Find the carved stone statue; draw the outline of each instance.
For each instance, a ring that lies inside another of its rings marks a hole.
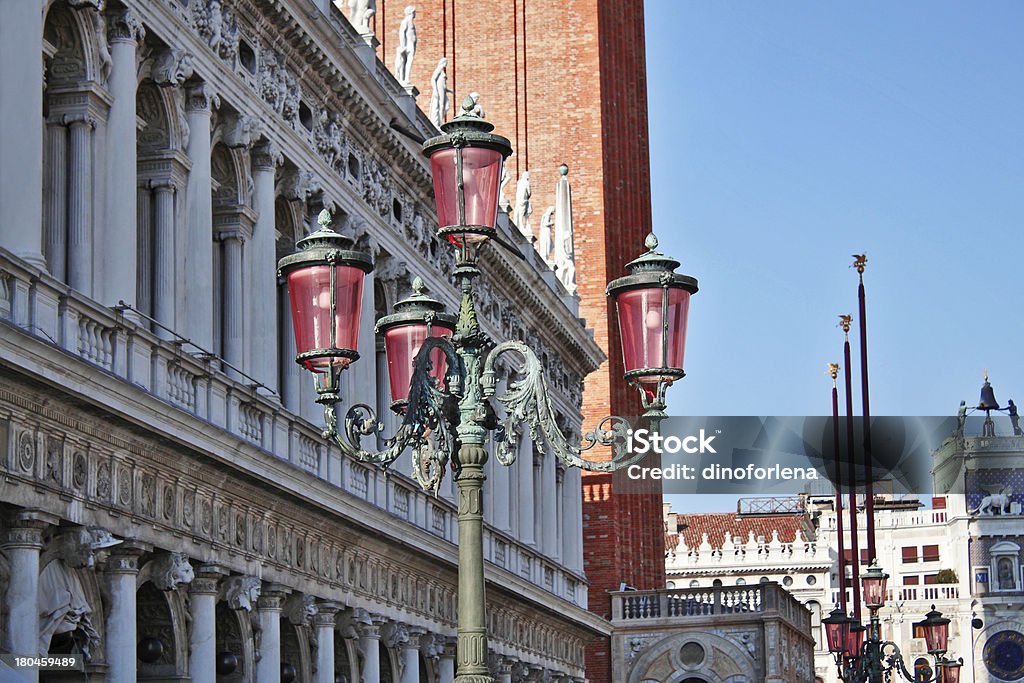
[[[438,63],[433,73],[431,81],[431,95],[428,110],[429,119],[439,128],[447,117],[449,106],[449,99],[448,95],[450,91],[447,87],[447,79],[446,68],[448,63],[446,58],[441,58]]]
[[[314,596],[307,594],[297,593],[292,593],[286,600],[282,612],[292,625],[299,626],[308,626],[312,617],[317,614],[318,610],[315,601]]]
[[[87,662],[92,660],[93,653],[99,646],[100,637],[92,622],[92,608],[75,569],[91,569],[95,564],[95,553],[99,550],[122,542],[103,529],[78,528],[64,533],[53,540],[50,551],[41,558],[42,569],[39,579],[38,606],[40,622],[39,645],[39,655],[48,654],[53,635],[68,633]]]
[[[563,163],[559,170],[560,176],[556,190],[556,202],[554,240],[554,258],[557,276],[569,293],[576,293],[576,273],[574,255],[574,232],[572,212],[571,189],[567,176],[569,168]]]
[[[251,576],[232,576],[225,581],[221,589],[221,598],[225,600],[230,608],[237,610],[252,611],[261,591],[261,580]]]
[[[513,217],[513,221],[522,234],[528,238],[533,239],[533,234],[530,225],[530,217],[533,211],[531,199],[532,193],[529,178],[529,171],[524,171],[521,177],[517,183],[515,206],[515,212]]]
[[[1014,436],[1024,436],[1024,432],[1020,426],[1018,408],[1011,398],[1008,402],[1007,407],[1013,431]]]
[[[166,48],[158,53],[154,59],[151,71],[152,78],[157,85],[164,87],[182,86],[194,73],[193,55],[185,50],[177,48]]]
[[[376,5],[375,0],[349,0],[349,18],[350,22],[360,35],[364,35],[372,33],[370,22],[376,11]]]
[[[967,408],[966,401],[962,400],[959,407],[958,412],[957,423],[956,436],[963,436],[967,415]]]
[[[508,215],[511,209],[511,204],[505,193],[505,189],[510,181],[510,174],[507,165],[503,164],[499,188],[499,208]]]
[[[417,39],[415,23],[416,10],[414,6],[407,6],[404,11],[404,17],[400,25],[394,66],[396,79],[404,85],[409,85],[411,81],[412,66],[417,44]]]
[[[469,113],[480,118],[486,118],[485,112],[482,106],[479,102],[480,97],[479,93],[474,91],[469,94],[469,98],[473,101],[473,105],[469,112]]]
[[[550,205],[546,210],[541,221],[537,249],[544,262],[551,266],[554,264],[554,260],[552,251],[555,207]]]

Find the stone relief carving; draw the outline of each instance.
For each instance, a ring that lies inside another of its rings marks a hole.
[[[308,626],[312,617],[316,615],[318,611],[315,603],[315,599],[313,595],[297,593],[292,593],[286,600],[283,607],[282,613],[289,621],[293,626]]]
[[[449,95],[452,91],[447,88],[447,77],[446,68],[449,61],[445,58],[440,58],[431,78],[431,94],[428,106],[428,116],[435,126],[439,128],[447,117],[450,104]]]
[[[349,145],[347,136],[343,133],[336,114],[326,109],[322,109],[314,130],[314,138],[317,150],[322,158],[333,168],[342,175],[344,174],[344,164],[347,158]]]
[[[179,87],[184,85],[185,81],[194,75],[194,60],[193,55],[184,49],[176,48],[165,48],[155,55],[151,69],[151,76],[154,82],[162,87]]]
[[[245,148],[250,147],[261,137],[263,128],[262,123],[258,118],[244,114],[235,114],[223,119],[223,141],[229,148]]]
[[[180,586],[190,584],[195,576],[193,568],[189,562],[188,557],[185,553],[175,552],[163,553],[146,563],[139,572],[137,581],[140,586],[148,580],[152,582],[155,587],[162,591],[174,591]]]
[[[261,62],[259,76],[259,83],[260,93],[264,100],[288,123],[294,127],[298,115],[300,92],[298,81],[287,67],[283,55],[271,49],[264,49],[261,54]]]
[[[524,171],[517,183],[516,190],[516,196],[513,222],[522,234],[529,239],[533,239],[533,233],[530,223],[530,218],[533,212],[531,199],[532,193],[529,177],[529,171]]]
[[[233,10],[225,5],[219,0],[192,0],[190,6],[193,27],[206,41],[212,50],[219,56],[234,65],[237,61],[240,36],[237,19]]]
[[[225,580],[220,589],[220,598],[226,601],[231,609],[252,612],[261,592],[261,582],[259,578],[250,576],[231,576]]]

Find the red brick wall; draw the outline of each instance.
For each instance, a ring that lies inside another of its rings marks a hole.
[[[416,2],[418,39],[412,82],[421,90],[419,105],[426,110],[430,95],[430,77],[440,56],[448,56],[449,87],[455,89],[450,116],[456,113],[466,93],[478,91],[488,119],[512,142],[515,152],[509,162],[513,177],[505,194],[514,201],[515,182],[523,170],[530,170],[534,210],[532,224],[537,227],[547,206],[553,205],[558,164],[568,163],[573,191],[577,276],[581,313],[610,360],[586,379],[583,412],[587,429],[609,414],[636,415],[641,411],[637,393],[622,380],[623,367],[614,314],[604,293],[607,282],[625,273],[624,264],[639,254],[651,223],[643,6],[636,3],[564,0],[555,3],[532,0],[423,0]],[[615,495],[608,475],[588,475],[584,481],[584,553],[592,611],[610,617],[609,592],[624,582],[641,590],[665,586],[661,498],[660,489],[633,495]],[[378,54],[392,67],[398,28],[406,2],[379,0],[375,31],[384,44]],[[610,683],[609,643],[596,641],[588,650],[587,676],[596,683]]]

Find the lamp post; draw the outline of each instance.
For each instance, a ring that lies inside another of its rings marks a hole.
[[[296,243],[299,251],[280,260],[278,274],[288,282],[296,341],[297,361],[312,373],[327,427],[323,437],[332,439],[346,456],[387,467],[407,449],[411,449],[414,478],[426,489],[436,491],[451,460],[458,490],[459,557],[457,663],[457,683],[489,683],[482,542],[484,464],[488,457],[484,439],[493,431],[498,462],[507,466],[515,462],[522,423],[568,465],[605,473],[621,469],[644,457],[613,447],[611,460],[590,462],[581,456],[588,448],[623,444],[628,423],[622,417],[609,416],[575,445],[559,430],[539,360],[528,346],[518,341],[493,342],[478,326],[473,283],[481,274],[478,264],[479,248],[495,235],[503,161],[512,153],[508,140],[491,132],[493,126],[472,113],[473,101],[467,98],[460,116],[442,126],[442,134],[424,142],[423,152],[431,161],[439,231],[457,250],[455,276],[462,294],[457,317],[446,316],[417,282],[413,296],[396,305],[396,312],[378,320],[377,331],[384,334],[395,411],[402,415],[402,423],[380,451],[364,450],[360,440],[378,434],[383,427],[370,407],[361,403],[348,408],[341,437],[336,414],[341,372],[359,357],[356,346],[363,278],[373,268],[369,255],[352,249],[351,241],[332,230],[329,212],[319,214],[320,230]],[[656,419],[664,416],[666,388],[683,375],[683,356],[689,299],[698,289],[696,279],[673,272],[680,262],[659,253],[653,234],[646,241],[648,252],[628,264],[629,274],[610,283],[606,294],[616,301],[627,380],[640,390],[645,416]],[[520,356],[522,363],[518,378],[498,397],[495,360],[506,352]],[[490,399],[501,401],[507,417],[498,421]]]
[[[825,627],[829,651],[834,655],[840,679],[847,683],[879,683],[892,680],[899,676],[914,683],[958,683],[963,660],[952,660],[945,657],[947,650],[949,620],[933,607],[923,620],[913,625],[915,637],[922,637],[925,641],[927,652],[935,659],[934,676],[923,679],[908,670],[899,647],[894,642],[882,640],[879,613],[885,603],[888,575],[874,562],[861,577],[865,605],[870,612],[869,623],[866,629],[846,614],[838,607],[822,622]]]

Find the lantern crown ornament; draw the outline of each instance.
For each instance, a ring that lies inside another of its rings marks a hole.
[[[493,125],[475,113],[476,103],[471,96],[464,100],[461,115],[441,125],[442,134],[424,141],[422,152],[431,162],[438,221],[438,233],[460,248],[462,260],[475,261],[477,245],[497,235],[496,227],[499,201],[500,185],[505,159],[513,152],[508,138],[492,133]]]
[[[664,416],[665,392],[674,381],[685,376],[683,363],[690,296],[698,291],[698,282],[694,277],[674,272],[680,265],[679,261],[658,251],[659,242],[652,232],[645,240],[647,252],[626,264],[629,274],[614,280],[607,285],[606,293],[616,302],[626,379],[640,389],[642,401],[648,416]]]

